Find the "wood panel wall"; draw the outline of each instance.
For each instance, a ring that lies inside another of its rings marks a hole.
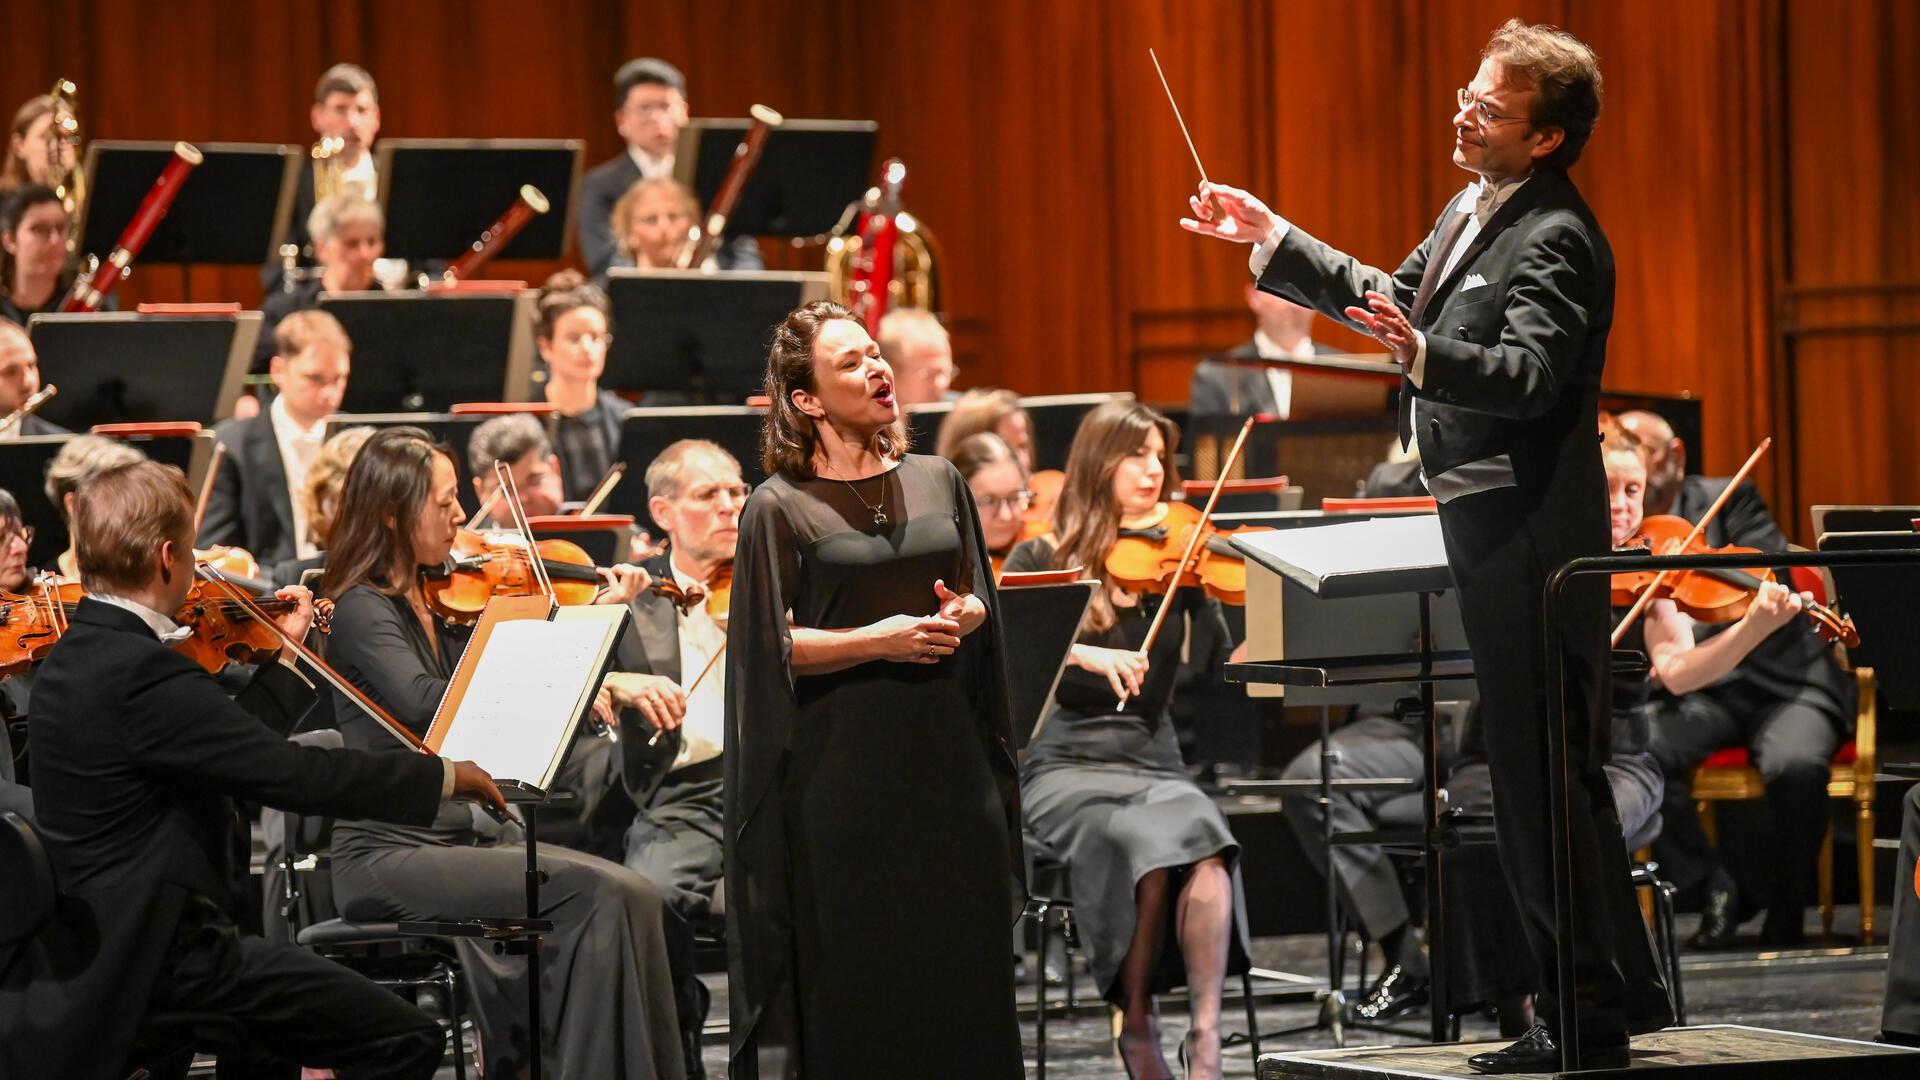
[[[1920,373],[1914,365],[1920,219],[1913,190],[1920,118],[1898,79],[1920,61],[1920,14],[1906,0],[1624,0],[1299,0],[1287,4],[1222,0],[935,0],[920,4],[857,0],[533,4],[520,0],[266,5],[225,0],[103,0],[60,8],[8,0],[0,51],[0,101],[20,101],[62,74],[80,83],[84,123],[95,137],[305,142],[312,81],[334,59],[361,61],[381,81],[385,135],[582,137],[591,163],[615,154],[609,75],[629,55],[661,54],[686,69],[697,115],[737,115],[761,100],[792,116],[867,117],[881,123],[880,152],[909,162],[908,202],[945,244],[947,298],[967,384],[1005,384],[1031,393],[1128,387],[1153,400],[1181,400],[1193,359],[1244,337],[1245,250],[1189,236],[1175,226],[1196,175],[1145,53],[1156,47],[1212,177],[1254,188],[1299,225],[1377,264],[1397,264],[1467,177],[1449,164],[1452,91],[1471,77],[1486,33],[1510,14],[1566,26],[1597,48],[1607,83],[1601,126],[1575,174],[1615,246],[1619,294],[1607,382],[1618,389],[1695,394],[1706,402],[1705,466],[1729,471],[1765,433],[1781,440],[1760,478],[1775,501],[1920,499]],[[153,270],[125,286],[130,296],[258,299],[251,272]],[[536,280],[553,267],[505,264],[502,271]],[[1352,349],[1365,340],[1332,326],[1321,336]],[[803,266],[812,255],[773,250],[775,265]]]

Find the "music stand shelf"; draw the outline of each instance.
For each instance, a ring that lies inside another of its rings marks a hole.
[[[1429,659],[1419,654],[1383,654],[1332,658],[1241,662],[1224,665],[1225,676],[1228,682],[1260,683],[1323,688],[1473,679],[1474,675],[1470,654],[1463,649],[1431,652]]]

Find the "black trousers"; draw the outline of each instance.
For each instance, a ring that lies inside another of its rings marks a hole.
[[[390,991],[339,964],[301,948],[241,934],[224,914],[207,905],[191,908],[184,916],[149,1004],[149,1012],[188,1012],[224,1015],[241,1023],[247,1042],[243,1048],[219,1054],[219,1078],[298,1078],[302,1066],[333,1068],[341,1077],[430,1078],[436,1072],[448,1038],[437,1022]]]
[[[675,989],[675,1003],[690,1078],[706,1076],[701,1057],[702,1034],[710,1006],[710,993],[697,975],[695,931],[713,918],[712,904],[723,874],[723,759],[716,758],[670,772],[647,806],[638,812],[625,833],[625,864],[658,887],[667,900],[666,938]]]
[[[1893,913],[1889,941],[1889,972],[1881,1030],[1903,1036],[1909,1040],[1920,1040],[1920,881],[1916,881],[1916,860],[1920,855],[1920,784],[1909,789],[1903,801],[1904,812],[1894,885]]]
[[[1574,555],[1599,553],[1579,547],[1577,523],[1557,523],[1536,535],[1522,491],[1512,487],[1463,496],[1440,507],[1440,520],[1481,696],[1499,852],[1537,973],[1537,1015],[1550,1027],[1557,1027],[1558,983],[1550,813],[1544,768],[1547,718],[1546,648],[1560,649],[1567,675],[1568,824],[1573,876],[1571,894],[1577,1016],[1587,1046],[1624,1042],[1630,1031],[1654,1030],[1672,1023],[1671,1008],[1631,885],[1624,839],[1603,765],[1609,749],[1608,698],[1610,655],[1605,585],[1596,575],[1577,579],[1565,597],[1562,641],[1546,643],[1541,633],[1546,576]]]
[[[1772,829],[1770,847],[1775,875],[1768,907],[1796,925],[1808,901],[1813,868],[1828,826],[1827,788],[1830,758],[1842,740],[1836,718],[1810,703],[1780,700],[1738,680],[1659,703],[1652,728],[1652,750],[1670,782],[1665,796],[1663,837],[1656,846],[1656,857],[1670,881],[1685,889],[1701,882],[1720,866],[1719,856],[1700,821],[1690,790],[1693,770],[1712,753],[1726,747],[1745,746],[1764,782]]]

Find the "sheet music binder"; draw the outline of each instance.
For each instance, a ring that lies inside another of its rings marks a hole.
[[[587,716],[632,614],[625,604],[554,607],[545,595],[497,598],[488,603],[462,655],[426,735],[427,746],[444,757],[473,761],[497,779],[507,778],[548,790],[572,742],[575,727]]]

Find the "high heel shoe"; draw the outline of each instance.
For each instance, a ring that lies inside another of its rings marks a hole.
[[[1130,1059],[1127,1053],[1128,1036],[1124,1033],[1116,1036],[1114,1041],[1116,1053],[1121,1062],[1129,1080],[1162,1080],[1162,1077],[1142,1077],[1135,1073]],[[1147,1042],[1147,1037],[1142,1036],[1132,1040],[1137,1043]],[[1171,1075],[1167,1074],[1163,1080],[1172,1080]],[[1185,1047],[1183,1042],[1182,1052],[1184,1060]]]

